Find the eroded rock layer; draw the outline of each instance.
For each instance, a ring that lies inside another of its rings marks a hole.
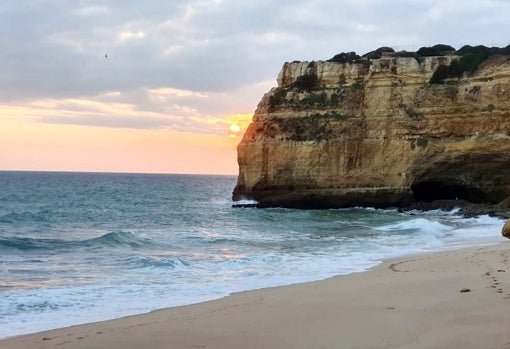
[[[494,56],[483,62],[475,73],[434,85],[428,82],[439,65],[447,65],[460,57],[452,56],[419,58],[410,57],[385,57],[352,63],[312,62],[285,63],[278,77],[278,86],[264,95],[238,148],[239,178],[233,194],[233,200],[252,199],[263,205],[310,208],[346,207],[352,206],[401,207],[414,202],[447,199],[461,199],[473,202],[497,203],[510,195],[510,56]]]

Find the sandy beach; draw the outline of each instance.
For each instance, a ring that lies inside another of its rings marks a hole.
[[[162,348],[414,348],[510,348],[510,242],[504,241],[496,245],[414,256],[388,261],[366,272],[337,277],[316,282],[239,293],[219,300],[188,306],[160,310],[146,314],[97,323],[76,326],[7,339],[0,341],[0,349],[43,348],[107,348],[111,349]]]

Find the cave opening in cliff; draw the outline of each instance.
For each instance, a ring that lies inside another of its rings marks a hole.
[[[414,174],[414,182],[410,185],[415,202],[429,202],[437,200],[463,200],[473,203],[486,203],[495,204],[510,196],[510,162],[505,154],[497,153],[466,153],[455,156],[451,156],[446,159],[421,168],[421,170]]]
[[[489,204],[496,204],[510,196],[510,158],[507,151],[460,151],[455,153],[441,154],[438,160],[427,163],[423,161],[412,175],[414,179],[411,184],[411,188],[415,202],[429,202],[439,200],[463,200],[478,204],[484,203]]]
[[[411,188],[414,196],[414,200],[419,202],[421,201],[428,202],[438,200],[464,200],[472,202],[479,202],[481,194],[480,191],[475,188],[443,182],[437,181],[426,181],[413,184]]]

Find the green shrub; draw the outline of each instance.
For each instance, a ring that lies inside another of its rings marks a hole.
[[[460,78],[465,73],[472,74],[476,72],[480,64],[488,58],[496,54],[506,55],[510,55],[510,45],[504,48],[499,48],[495,47],[489,48],[485,46],[481,45],[473,47],[468,45],[466,45],[454,53],[462,57],[458,60],[453,60],[449,66],[439,66],[430,79],[430,84],[438,84],[443,83],[443,80],[447,78]]]
[[[427,138],[422,137],[418,137],[416,141],[416,145],[421,148],[425,148],[427,146],[428,142]]]
[[[286,97],[287,91],[283,88],[278,87],[274,92],[272,95],[270,95],[268,100],[269,106],[272,109],[284,103]]]
[[[442,84],[444,79],[448,77],[450,69],[449,66],[444,65],[440,65],[436,70],[432,76],[430,80],[431,85],[432,84]]]
[[[361,57],[354,52],[350,52],[346,53],[347,52],[342,52],[332,57],[334,58],[329,59],[328,62],[347,63],[351,63],[360,58]]]
[[[419,64],[423,61],[423,57],[419,55],[415,52],[400,51],[395,53],[395,57],[411,57],[415,59]]]
[[[324,113],[325,114],[318,113],[310,114],[306,116],[298,118],[276,118],[275,121],[281,131],[288,140],[301,142],[306,141],[321,141],[330,139],[334,134],[334,129],[331,121],[340,121],[345,120],[348,116],[334,112]]]
[[[341,100],[340,95],[339,95],[335,93],[331,95],[330,100],[332,106],[338,106]]]
[[[456,51],[453,47],[448,45],[442,44],[438,44],[431,47],[422,47],[416,52],[419,56],[423,57],[434,56],[442,56],[453,53]]]
[[[319,82],[318,78],[316,74],[306,74],[298,77],[294,83],[292,83],[291,88],[294,88],[300,91],[311,91],[317,88]]]
[[[343,99],[343,96],[338,94],[334,93],[328,98],[328,94],[324,91],[320,92],[316,91],[314,92],[309,92],[303,99],[298,102],[298,107],[305,108],[309,107],[319,109],[323,109],[331,107],[337,107]]]
[[[358,91],[363,90],[364,86],[364,83],[362,81],[359,81],[355,82],[355,83],[351,85],[351,89],[354,91]]]
[[[365,57],[369,59],[377,59],[381,58],[383,53],[394,53],[395,51],[393,48],[389,47],[381,47],[373,51],[367,53],[362,56]]]

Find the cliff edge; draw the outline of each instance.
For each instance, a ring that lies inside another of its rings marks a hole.
[[[467,61],[460,50],[439,56],[399,55],[386,51],[375,58],[359,57],[327,61],[285,63],[277,79],[278,85],[264,95],[238,148],[239,175],[232,200],[254,199],[264,206],[307,208],[336,208],[356,206],[389,207],[404,207],[416,202],[459,199],[474,203],[497,203],[510,196],[510,54],[492,54],[464,71],[458,68]]]

